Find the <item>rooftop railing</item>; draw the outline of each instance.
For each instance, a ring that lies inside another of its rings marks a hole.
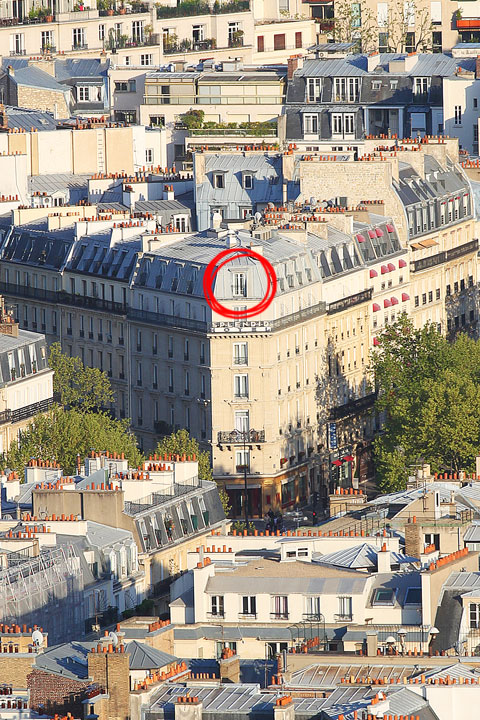
[[[250,4],[249,0],[232,0],[222,3],[216,0],[212,7],[206,2],[197,1],[197,2],[186,1],[179,3],[176,7],[162,6],[157,6],[157,18],[161,19],[202,15],[235,13],[242,12],[246,12],[250,10]]]

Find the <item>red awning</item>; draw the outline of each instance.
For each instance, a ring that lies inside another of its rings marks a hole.
[[[382,265],[381,268],[381,274],[385,274],[389,272],[388,267],[386,265]]]
[[[353,462],[354,458],[352,455],[348,455],[343,458],[343,461],[348,462]]]
[[[340,466],[342,465],[342,461],[340,460],[335,460],[331,463],[336,466]]]
[[[400,259],[399,262],[399,267],[401,268],[405,268],[407,265],[406,261],[402,259]]]
[[[410,298],[408,294],[406,293],[402,293],[402,302],[408,301]]]
[[[386,227],[388,232],[391,233],[395,232],[395,229],[393,225],[391,224],[387,224]]]
[[[373,340],[373,344],[374,346],[378,346],[379,344],[379,340],[375,337]]]
[[[396,297],[392,297],[391,300],[391,304],[394,305],[398,304],[398,299]]]
[[[383,235],[384,234],[382,229],[380,228],[376,228],[376,236],[378,237],[382,237]]]
[[[370,278],[378,277],[378,274],[376,270],[372,269],[370,269]]]
[[[373,312],[377,312],[381,310],[381,308],[379,304],[375,303],[373,303],[373,308],[372,306]]]
[[[387,265],[389,271],[395,271],[396,268],[395,267],[393,263],[389,263],[388,266]]]
[[[449,198],[449,202],[454,202],[454,198]]]
[[[386,298],[385,300],[384,298],[384,308],[387,308],[391,306],[392,304],[390,300]]]
[[[362,243],[366,241],[366,239],[363,234],[358,234],[357,233],[356,238],[359,243]]]
[[[375,230],[368,230],[368,233],[369,237],[373,239],[377,237],[376,236]]]

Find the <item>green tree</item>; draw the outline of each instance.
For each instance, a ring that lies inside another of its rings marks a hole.
[[[384,492],[404,488],[409,467],[421,462],[429,463],[433,471],[470,469],[474,468],[480,437],[480,343],[462,334],[452,343],[439,333],[433,324],[429,323],[417,330],[405,314],[397,322],[387,327],[379,338],[379,346],[372,354],[372,366],[378,391],[377,411],[384,413],[385,425],[382,434],[377,437],[374,444],[378,486]]]
[[[71,357],[62,352],[60,343],[55,343],[50,347],[49,365],[54,371],[54,378],[53,383],[54,391],[60,395],[60,403],[67,408],[77,407],[86,412],[108,407],[114,401],[114,394],[108,376],[97,368],[90,368],[85,366],[79,357]]]
[[[124,453],[132,466],[137,467],[143,459],[137,445],[136,438],[129,428],[129,420],[116,420],[104,413],[84,412],[75,408],[66,410],[59,406],[54,406],[49,413],[37,416],[20,434],[19,440],[13,441],[4,457],[4,466],[14,469],[22,473],[25,466],[32,457],[58,461],[63,470],[70,474],[75,473],[78,453],[82,459],[93,449]]]
[[[219,491],[218,489],[220,499],[224,512],[224,513],[227,518],[231,510],[231,507],[228,494],[224,488],[219,487]]]
[[[176,432],[163,438],[157,443],[156,452],[161,455],[167,454],[176,455],[196,455],[199,467],[199,478],[202,480],[213,481],[213,477],[209,453],[206,451],[200,451],[199,445],[196,439],[191,437],[186,429],[181,429]]]

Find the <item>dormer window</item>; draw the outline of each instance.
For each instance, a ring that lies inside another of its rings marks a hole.
[[[414,94],[417,95],[423,94],[427,94],[430,86],[431,79],[427,77],[416,77],[414,83]]]
[[[374,80],[372,83],[372,90],[377,91],[379,91],[380,90],[382,85],[381,81],[377,80]]]
[[[307,83],[307,101],[310,103],[320,102],[321,96],[321,78],[308,78]]]
[[[234,273],[233,282],[233,294],[236,296],[241,296],[245,297],[247,294],[247,281],[245,273]]]
[[[214,187],[218,189],[224,189],[225,187],[225,181],[224,174],[222,173],[215,173],[214,176]]]
[[[253,189],[253,176],[254,175],[245,173],[243,176],[243,185],[244,189],[249,190]]]
[[[359,100],[360,79],[356,77],[343,77],[341,78],[335,78],[334,83],[334,101],[340,101],[355,102]]]

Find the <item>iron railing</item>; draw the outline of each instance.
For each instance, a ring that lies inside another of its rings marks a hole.
[[[228,444],[255,443],[261,443],[265,442],[265,431],[263,430],[258,431],[253,429],[246,431],[240,431],[236,430],[230,431],[218,431],[218,443]]]

